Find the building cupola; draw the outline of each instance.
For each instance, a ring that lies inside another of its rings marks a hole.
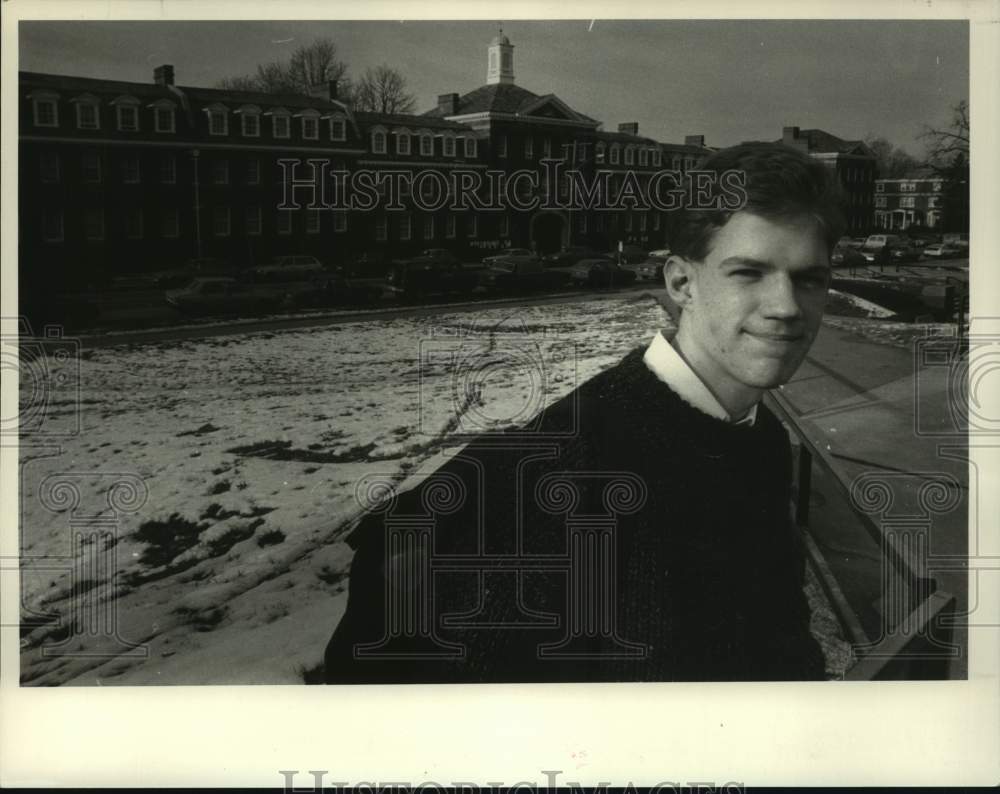
[[[514,84],[513,56],[513,46],[508,38],[504,35],[501,27],[498,36],[493,39],[488,49],[488,65],[487,84]]]

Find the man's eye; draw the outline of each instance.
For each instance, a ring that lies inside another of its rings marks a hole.
[[[756,278],[760,276],[760,271],[748,268],[743,268],[731,272],[731,275],[746,278]]]

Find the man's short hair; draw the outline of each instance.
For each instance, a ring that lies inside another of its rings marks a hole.
[[[843,193],[835,171],[802,151],[781,144],[763,143],[747,143],[721,150],[708,156],[699,165],[697,170],[714,172],[720,176],[727,171],[742,172],[745,176],[746,204],[741,209],[771,220],[791,219],[809,216],[816,221],[831,252],[845,227],[842,209]],[[724,226],[737,210],[685,207],[671,216],[669,244],[672,252],[692,261],[701,261],[708,255],[715,233]],[[720,188],[715,180],[711,196],[717,196]]]

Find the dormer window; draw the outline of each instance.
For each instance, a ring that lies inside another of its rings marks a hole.
[[[271,112],[272,118],[272,134],[275,139],[286,139],[290,138],[290,114],[287,110],[281,109],[277,109]]]
[[[610,163],[614,165],[618,165],[620,161],[620,146],[617,144],[612,144],[610,151]]]
[[[625,165],[633,165],[634,161],[635,151],[633,146],[627,146],[625,149]]]
[[[342,142],[346,140],[346,119],[342,116],[332,116],[330,119],[330,139],[333,141]]]
[[[94,97],[90,95],[83,95],[72,100],[76,107],[76,116],[77,128],[83,130],[96,130],[100,129],[99,116],[98,100]]]
[[[371,144],[372,152],[376,154],[386,154],[386,142],[387,132],[382,128],[374,128],[371,133]]]
[[[421,156],[432,157],[434,153],[433,136],[428,132],[421,132],[420,137],[420,152]]]
[[[399,155],[409,155],[411,151],[411,132],[407,129],[401,129],[396,131],[396,153]]]
[[[652,151],[652,162],[654,167],[660,167],[662,163],[662,154],[660,149],[654,148]]]
[[[244,105],[236,111],[240,116],[242,136],[255,138],[260,136],[260,108],[254,105]]]
[[[605,162],[606,149],[606,145],[602,142],[597,142],[595,149],[595,153],[596,163],[601,164]]]
[[[639,166],[647,166],[649,162],[649,152],[647,148],[643,148],[639,150]]]
[[[455,157],[455,137],[449,134],[443,137],[443,157]]]
[[[464,156],[467,158],[477,158],[477,138],[469,136],[464,139]]]
[[[220,136],[228,135],[228,109],[224,106],[220,104],[214,104],[205,109],[208,116],[209,130],[209,135]]]
[[[318,140],[319,136],[319,113],[312,109],[301,112],[299,115],[301,122],[301,132],[303,140]]]
[[[116,119],[118,131],[127,132],[134,132],[139,130],[139,113],[138,115],[139,102],[136,98],[129,96],[115,98],[111,103],[116,108]]]
[[[28,95],[32,102],[33,110],[33,119],[35,127],[58,127],[58,94],[50,92],[33,92]]]
[[[154,130],[158,133],[171,133],[175,132],[175,104],[167,100],[161,100],[152,104],[154,115]]]

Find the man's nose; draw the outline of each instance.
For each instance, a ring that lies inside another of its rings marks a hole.
[[[763,308],[765,316],[785,320],[796,320],[801,318],[802,312],[798,299],[794,283],[788,274],[779,273],[774,275],[770,282]]]

